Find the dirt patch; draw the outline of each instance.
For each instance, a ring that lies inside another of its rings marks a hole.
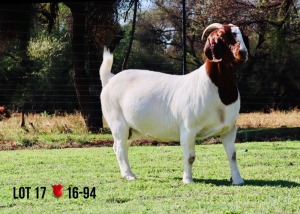
[[[113,145],[113,140],[107,140],[99,139],[94,142],[90,142],[78,143],[72,142],[62,145],[61,148],[79,148],[98,147],[112,147]],[[141,140],[134,141],[131,145],[132,146],[177,146],[181,144],[178,142],[161,142],[150,140],[145,139],[141,139]],[[54,146],[53,148],[55,148]]]
[[[68,142],[63,144],[53,143],[38,143],[34,145],[30,146],[25,146],[17,144],[13,142],[6,142],[0,141],[0,150],[12,150],[33,149],[56,149],[75,148],[79,148],[100,147],[112,147],[113,145],[113,140],[101,139],[91,142],[78,143],[76,142]],[[178,146],[181,144],[178,142],[161,142],[150,140],[144,139],[143,139],[132,142],[132,146]]]

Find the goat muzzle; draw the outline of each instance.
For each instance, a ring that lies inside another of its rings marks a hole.
[[[235,58],[235,62],[238,63],[245,63],[248,59],[248,55],[247,51],[238,51],[236,55],[234,55]]]
[[[239,42],[236,43],[236,44],[230,47],[231,50],[235,59],[235,62],[240,63],[245,63],[248,59],[248,51],[243,49],[240,49],[241,46]]]

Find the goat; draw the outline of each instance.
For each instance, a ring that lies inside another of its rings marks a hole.
[[[234,70],[237,64],[246,62],[248,58],[248,50],[245,44],[239,27],[232,25],[224,25],[216,23],[210,25],[204,30],[202,40],[207,32],[211,32],[206,41],[204,52],[207,58],[205,63],[198,69],[186,75],[172,75],[144,70],[125,70],[115,75],[111,73],[113,61],[113,55],[104,47],[103,60],[99,72],[103,87],[101,94],[101,99],[103,114],[111,130],[114,140],[113,148],[118,161],[122,177],[132,180],[137,178],[131,170],[128,159],[128,148],[132,141],[144,137],[166,141],[180,141],[183,150],[184,162],[183,183],[193,183],[192,172],[192,165],[195,160],[195,138],[198,137],[202,139],[217,135],[221,137],[229,161],[232,183],[238,185],[244,183],[238,168],[234,143],[237,131],[236,124],[240,107],[240,100],[235,78]]]

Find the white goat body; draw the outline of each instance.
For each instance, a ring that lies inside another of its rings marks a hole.
[[[131,128],[133,132],[131,138],[136,139],[142,136],[164,141],[180,141],[180,132],[185,129],[198,135],[198,137],[205,138],[219,134],[232,128],[237,120],[240,104],[239,100],[229,106],[225,106],[221,101],[218,94],[218,88],[214,85],[206,74],[205,64],[197,70],[184,76],[172,75],[156,72],[144,70],[125,70],[113,77],[103,89],[101,96],[104,115],[110,128],[114,130],[119,125],[113,121],[122,119],[128,130]]]
[[[179,76],[144,70],[125,70],[114,76],[110,71],[111,70],[113,55],[106,49],[104,49],[103,60],[100,70],[100,74],[103,87],[101,95],[102,108],[103,114],[112,132],[114,140],[114,149],[119,163],[122,176],[128,179],[136,179],[130,168],[128,160],[128,147],[133,140],[143,137],[147,137],[164,141],[180,141],[183,149],[184,157],[184,167],[183,182],[188,183],[193,182],[192,175],[192,165],[195,159],[195,137],[206,138],[211,136],[220,135],[224,145],[230,164],[232,179],[234,184],[242,184],[243,180],[240,175],[236,161],[236,154],[234,146],[234,142],[236,133],[236,128],[235,124],[239,113],[240,105],[239,95],[231,104],[224,104],[220,98],[220,89],[212,80],[208,73],[207,62],[198,69],[186,75]]]

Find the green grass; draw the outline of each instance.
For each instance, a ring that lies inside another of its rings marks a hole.
[[[116,158],[111,147],[71,149],[33,150],[0,151],[0,213],[300,213],[300,141],[285,141],[287,142],[257,143],[250,143],[236,144],[240,170],[247,185],[241,186],[232,186],[228,180],[230,176],[228,164],[222,145],[196,145],[196,151],[197,157],[193,169],[195,184],[186,185],[181,182],[183,164],[181,147],[176,146],[162,147],[131,147],[129,153],[132,168],[138,177],[138,181],[128,181],[121,179]],[[81,195],[76,199],[69,199],[67,190],[68,186],[83,188],[83,187],[96,188],[96,198],[84,199]],[[13,199],[13,186],[18,188],[24,186],[31,187],[30,199]],[[60,198],[54,198],[50,185],[59,183],[64,185],[64,195]],[[36,199],[34,188],[43,186],[47,188],[44,199]]]

